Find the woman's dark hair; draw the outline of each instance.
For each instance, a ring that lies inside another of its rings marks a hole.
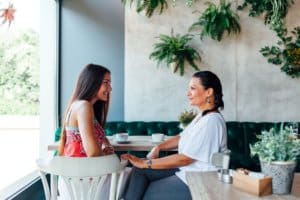
[[[88,64],[80,73],[77,80],[76,85],[67,107],[62,124],[63,124],[61,135],[61,141],[59,151],[59,155],[63,154],[64,145],[66,140],[65,131],[65,122],[66,116],[69,111],[71,104],[76,100],[90,100],[96,96],[101,86],[105,74],[110,72],[108,69],[100,65]],[[109,106],[109,101],[110,99],[108,95],[108,101],[103,101],[99,100],[93,105],[94,115],[96,119],[101,125],[104,129],[105,125]]]
[[[71,98],[71,104],[76,100],[90,100],[94,97],[95,97],[98,91],[101,86],[105,74],[110,72],[108,69],[102,66],[93,64],[89,64],[82,70],[78,77],[75,89]],[[109,97],[108,100],[104,102],[99,100],[94,104],[94,113],[95,117],[100,124],[104,127],[105,126],[108,109],[109,101]]]
[[[212,88],[214,92],[214,106],[212,109],[203,111],[202,116],[203,116],[212,111],[218,111],[224,109],[224,103],[222,98],[223,96],[222,87],[220,79],[213,73],[209,71],[201,71],[194,73],[193,77],[198,78],[199,78],[201,83],[205,89]]]

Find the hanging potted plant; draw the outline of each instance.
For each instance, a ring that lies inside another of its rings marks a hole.
[[[262,131],[262,134],[257,136],[258,140],[255,144],[251,145],[250,144],[251,156],[258,155],[260,160],[262,172],[266,175],[272,177],[272,189],[274,194],[286,194],[290,193],[292,184],[294,171],[296,166],[296,162],[297,158],[300,154],[300,140],[296,138],[291,135],[291,129],[286,127],[284,130],[282,123],[280,130],[272,128],[268,131]]]
[[[159,9],[159,14],[161,14],[164,10],[168,8],[167,0],[135,0],[136,8],[136,10],[139,14],[141,11],[145,11],[145,15],[150,18],[153,14],[156,9]],[[125,4],[129,2],[131,7],[134,0],[121,0],[122,3]]]
[[[287,29],[285,28],[280,28],[276,29],[277,34],[280,39],[277,43],[277,45],[275,46],[270,46],[272,47],[267,46],[261,49],[260,51],[264,57],[268,58],[268,62],[276,65],[280,65],[281,66],[281,70],[293,78],[296,78],[300,76],[300,27],[296,27],[292,32],[292,36],[288,36],[287,33]]]
[[[253,0],[245,0],[243,4],[237,7],[240,11],[249,5],[251,6],[251,7],[249,11],[249,16],[255,17],[261,15],[262,13],[266,14],[264,16],[264,20],[265,24],[269,24],[273,30],[283,25],[284,21],[284,19],[288,11],[289,7],[293,4],[294,4],[294,0],[265,0],[261,1]]]
[[[202,40],[204,36],[208,36],[215,40],[216,40],[220,41],[223,37],[225,32],[229,34],[239,34],[241,29],[238,21],[239,19],[238,15],[231,10],[231,5],[230,3],[226,3],[225,0],[220,0],[220,5],[218,6],[213,3],[207,1],[208,7],[195,23],[194,22],[190,28],[190,30],[192,30],[200,27],[202,30],[200,36]]]
[[[189,43],[192,39],[192,35],[186,34],[182,36],[178,34],[174,35],[172,29],[171,36],[161,34],[159,37],[160,42],[154,44],[154,51],[150,54],[149,58],[157,61],[157,66],[159,66],[163,61],[168,67],[172,67],[173,72],[175,73],[179,70],[181,77],[184,73],[185,63],[191,64],[189,65],[196,70],[200,70],[199,69],[195,62],[196,60],[201,61],[201,58],[198,52],[194,48],[189,45]]]

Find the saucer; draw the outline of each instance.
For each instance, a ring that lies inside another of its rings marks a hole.
[[[116,141],[116,143],[121,144],[129,144],[131,142],[129,141]]]
[[[164,140],[159,141],[155,141],[149,140],[151,143],[156,144],[162,143]]]

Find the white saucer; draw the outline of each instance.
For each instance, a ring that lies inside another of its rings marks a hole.
[[[129,141],[116,141],[116,143],[121,144],[129,144],[131,142]]]

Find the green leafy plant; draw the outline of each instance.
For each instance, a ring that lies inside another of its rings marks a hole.
[[[239,34],[241,29],[238,21],[239,19],[238,15],[231,10],[231,5],[230,3],[226,3],[225,0],[220,0],[220,5],[218,6],[210,2],[208,2],[207,1],[208,7],[200,17],[199,17],[197,22],[193,23],[189,30],[191,30],[198,27],[202,28],[202,31],[200,35],[202,40],[203,36],[208,36],[215,40],[216,40],[220,41],[226,31],[229,34]]]
[[[300,155],[300,140],[295,138],[291,136],[291,129],[288,127],[283,128],[282,124],[280,130],[275,130],[277,129],[272,128],[268,131],[262,131],[262,134],[257,136],[258,140],[255,144],[251,145],[250,144],[251,156],[258,155],[261,161],[271,162],[274,161],[293,161],[297,159],[298,158],[296,157]]]
[[[129,2],[131,7],[133,1],[135,1],[136,9],[137,12],[139,13],[144,10],[145,10],[147,18],[152,16],[155,9],[160,8],[159,13],[160,15],[163,11],[163,10],[168,8],[167,0],[125,0],[121,0],[122,3],[125,4]]]
[[[279,27],[277,26],[282,26],[285,17],[288,11],[288,8],[295,2],[292,0],[259,0],[261,1],[253,0],[245,0],[245,2],[240,6],[238,6],[238,9],[241,10],[249,5],[251,5],[250,11],[249,12],[249,16],[254,16],[252,17],[258,16],[264,13],[265,14],[264,18],[265,24],[270,24],[273,29]]]
[[[195,60],[197,60],[201,61],[201,58],[198,52],[188,44],[193,39],[192,35],[188,34],[186,34],[182,36],[179,34],[174,35],[172,30],[171,32],[171,36],[161,34],[159,37],[160,42],[154,44],[154,49],[152,53],[150,54],[149,58],[154,60],[157,61],[157,66],[158,66],[162,63],[160,62],[164,62],[168,65],[166,66],[169,67],[173,64],[175,65],[173,71],[174,73],[179,69],[181,77],[184,73],[184,69],[185,65],[186,62],[190,64],[195,70],[199,70],[198,66],[195,64]]]
[[[300,27],[296,27],[291,33],[293,35],[289,36],[287,34],[287,29],[285,28],[280,27],[276,29],[275,29],[280,40],[278,41],[276,46],[270,46],[272,47],[267,46],[262,48],[260,51],[262,55],[268,58],[268,62],[276,65],[280,65],[281,66],[281,70],[293,78],[299,77],[300,75]]]
[[[188,125],[196,116],[197,114],[198,113],[193,110],[184,110],[186,111],[181,112],[179,116],[178,117],[179,122],[184,126]]]

